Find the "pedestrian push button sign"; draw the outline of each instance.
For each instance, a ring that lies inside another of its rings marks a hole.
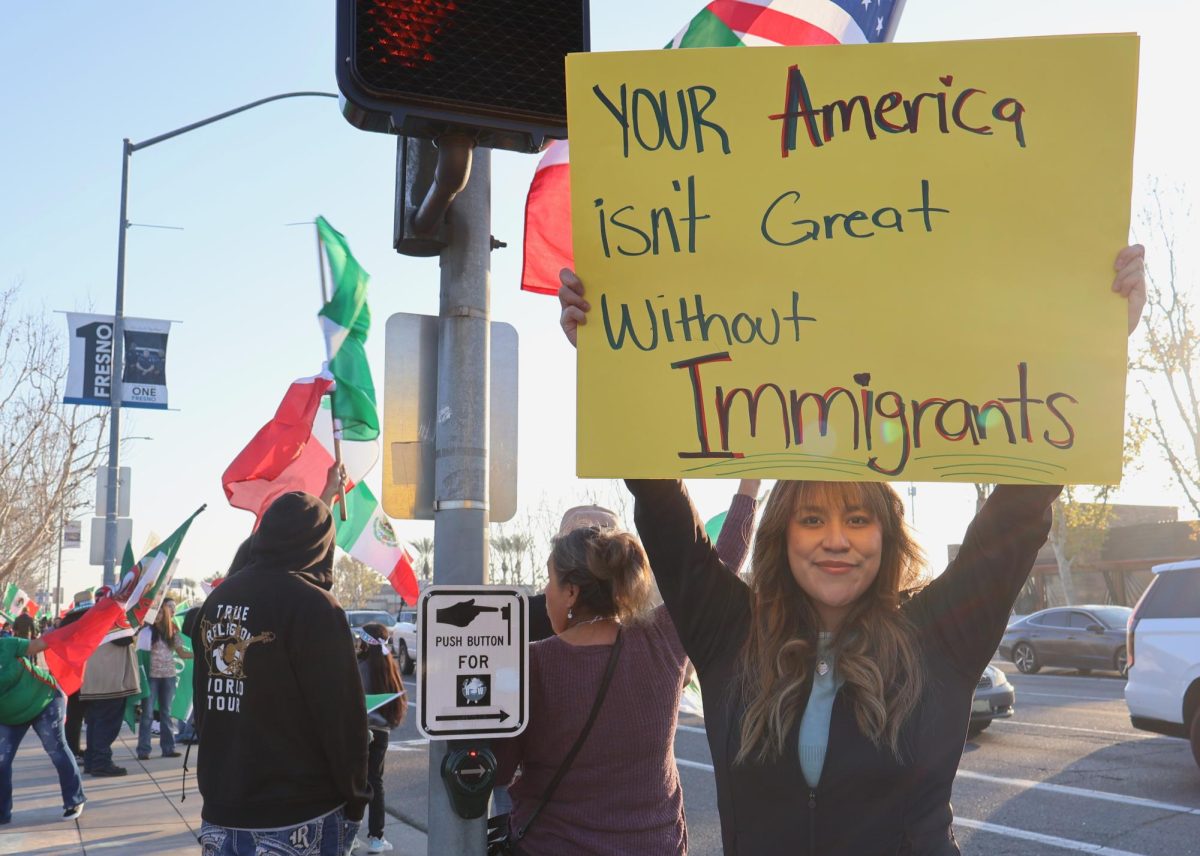
[[[515,588],[491,586],[432,586],[423,593],[418,604],[419,731],[433,740],[466,737],[510,737],[522,733],[528,721],[528,650],[527,599]]]

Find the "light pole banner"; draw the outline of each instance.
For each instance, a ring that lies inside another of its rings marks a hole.
[[[764,478],[1039,483],[1116,483],[1121,478],[1127,307],[1111,290],[1113,260],[1128,240],[1139,47],[1135,35],[1094,35],[967,42],[579,53],[567,58],[574,258],[592,310],[578,337],[578,476]]]
[[[105,406],[110,404],[113,379],[113,316],[72,313],[68,312],[70,362],[63,403]],[[166,358],[170,321],[125,317],[124,322],[124,349],[121,404],[125,407],[167,409]]]

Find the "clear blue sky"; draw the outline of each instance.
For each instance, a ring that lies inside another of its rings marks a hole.
[[[278,102],[134,155],[129,216],[134,223],[181,226],[185,231],[135,228],[129,232],[126,313],[181,321],[171,336],[168,370],[173,413],[125,411],[124,433],[155,438],[130,443],[122,462],[133,467],[134,544],[139,550],[152,530],[163,536],[200,503],[209,503],[182,549],[181,575],[200,577],[222,570],[253,518],[225,504],[219,474],[273,410],[289,381],[319,371],[324,349],[314,318],[320,303],[312,228],[285,226],[323,213],[346,237],[372,277],[371,304],[376,324],[369,350],[378,386],[383,387],[383,321],[394,312],[437,313],[437,261],[400,257],[390,248],[396,147],[391,137],[354,130],[340,115],[333,100]],[[34,310],[113,311],[121,138],[141,140],[269,94],[302,89],[334,91],[334,5],[326,0],[180,3],[13,3],[0,36],[6,84],[0,247],[0,287],[23,282],[26,305]],[[896,40],[923,41],[1061,33],[1135,31],[1144,37],[1135,175],[1139,194],[1150,177],[1193,189],[1200,186],[1187,88],[1200,76],[1194,37],[1199,16],[1190,2],[1155,0],[1137,3],[1094,0],[1009,0],[1004,4],[909,0]],[[516,326],[521,336],[520,502],[561,505],[606,486],[574,480],[574,357],[558,331],[556,300],[519,293],[521,213],[535,158],[499,152],[493,160],[493,233],[510,245],[492,258],[493,316]],[[657,49],[703,5],[698,0],[593,0],[594,50]],[[936,565],[969,520],[974,496],[969,486],[918,487],[917,529]],[[64,586],[69,590],[99,579],[99,569],[86,566],[86,549],[66,557]],[[1132,501],[1163,502],[1162,475],[1142,475],[1124,495]],[[728,487],[703,484],[696,489],[705,514],[721,511]],[[432,524],[400,524],[404,538],[432,534]]]

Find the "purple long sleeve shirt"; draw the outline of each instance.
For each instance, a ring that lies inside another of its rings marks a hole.
[[[548,856],[626,853],[653,856],[688,853],[682,794],[673,750],[679,704],[688,661],[666,608],[661,605],[643,618],[623,625],[623,648],[602,708],[588,737],[568,772],[520,845],[525,856]],[[509,784],[520,766],[521,774],[511,786],[513,830],[522,828],[537,807],[546,788],[582,730],[593,705],[611,652],[611,645],[577,646],[552,636],[530,646],[530,726],[520,737],[493,743],[499,766],[496,783]],[[756,505],[755,499],[735,494],[717,545],[718,554],[735,574],[744,560]]]

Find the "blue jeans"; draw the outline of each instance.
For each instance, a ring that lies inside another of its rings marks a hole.
[[[149,678],[149,697],[143,700],[138,732],[137,750],[138,754],[150,754],[152,738],[151,726],[156,701],[160,714],[160,746],[164,755],[174,751],[175,747],[175,738],[173,728],[173,718],[170,713],[176,690],[177,677],[173,676],[169,678]]]
[[[296,826],[278,829],[246,830],[217,826],[206,821],[202,822],[199,840],[202,847],[202,856],[347,856],[361,822],[345,820],[344,808],[340,807],[324,815]]]
[[[19,725],[0,725],[0,823],[11,820],[12,802],[12,767],[17,750],[25,734],[31,726],[39,737],[58,773],[64,808],[68,809],[86,801],[74,755],[66,744],[64,725],[66,703],[64,696],[58,695],[41,713],[30,722]]]
[[[94,699],[87,702],[85,713],[87,747],[84,754],[84,762],[85,770],[94,771],[112,766],[112,745],[119,734],[126,706],[126,697],[112,699]]]

